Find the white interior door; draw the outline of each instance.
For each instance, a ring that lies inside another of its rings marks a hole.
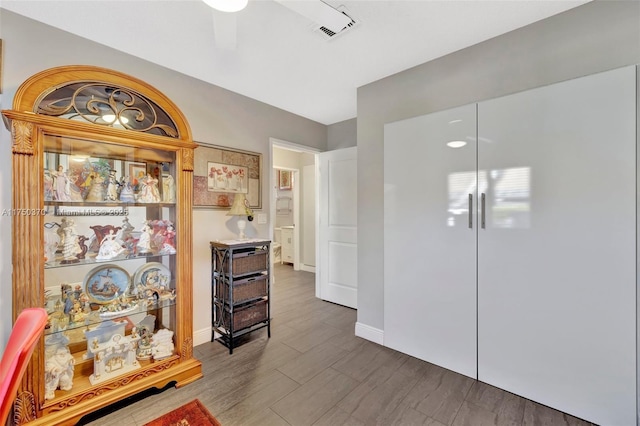
[[[319,248],[316,275],[317,294],[321,299],[357,309],[357,148],[353,147],[318,154],[319,212],[318,235]]]
[[[479,229],[478,240],[478,376],[480,380],[574,415],[604,425],[636,425],[636,173],[636,108],[635,67],[629,67],[540,88],[481,103],[478,108],[479,168],[486,176],[486,229]]]
[[[476,166],[476,104],[385,125],[384,152],[384,345],[471,377],[475,378],[477,373],[476,354],[476,234],[477,225],[475,203],[477,177]]]

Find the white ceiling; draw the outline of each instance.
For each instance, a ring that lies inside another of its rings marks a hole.
[[[520,0],[486,1],[431,0],[357,1],[325,0],[333,7],[344,5],[359,25],[328,41],[312,30],[313,22],[272,0],[250,0],[248,7],[235,15],[237,30],[236,48],[221,48],[214,39],[214,12],[200,0],[85,0],[81,1],[55,0],[39,1],[17,0],[0,0],[0,7],[191,76],[324,124],[333,124],[356,116],[356,89],[363,85],[583,4],[589,0],[568,1]]]

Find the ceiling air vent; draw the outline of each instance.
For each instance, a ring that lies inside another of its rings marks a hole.
[[[339,31],[335,31],[323,25],[317,26],[313,29],[320,34],[326,39],[329,40],[335,38],[336,36],[341,35],[356,26],[357,22],[350,16],[346,12],[346,8],[343,6],[341,6],[336,9],[350,21]]]
[[[320,0],[307,0],[303,1],[297,0],[274,0],[282,5],[312,21],[312,29],[320,34],[326,39],[332,39],[352,28],[356,25],[356,21],[349,16],[344,6],[340,6],[336,8]]]

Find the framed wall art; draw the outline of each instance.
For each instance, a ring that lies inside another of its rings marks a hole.
[[[231,207],[235,194],[244,193],[251,209],[262,209],[261,189],[262,161],[262,154],[258,153],[199,143],[199,147],[195,148],[194,159],[193,207],[199,208],[227,209]]]
[[[292,178],[291,180],[292,172],[289,170],[278,170],[278,177],[279,189],[282,190],[291,190],[292,188]]]

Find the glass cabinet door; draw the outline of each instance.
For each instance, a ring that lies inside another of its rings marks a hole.
[[[45,400],[61,398],[174,355],[174,335],[176,320],[176,257],[180,249],[175,237],[180,231],[176,223],[176,151],[134,147],[44,134],[43,174],[44,220],[44,264],[45,306],[51,317],[45,333]]]

